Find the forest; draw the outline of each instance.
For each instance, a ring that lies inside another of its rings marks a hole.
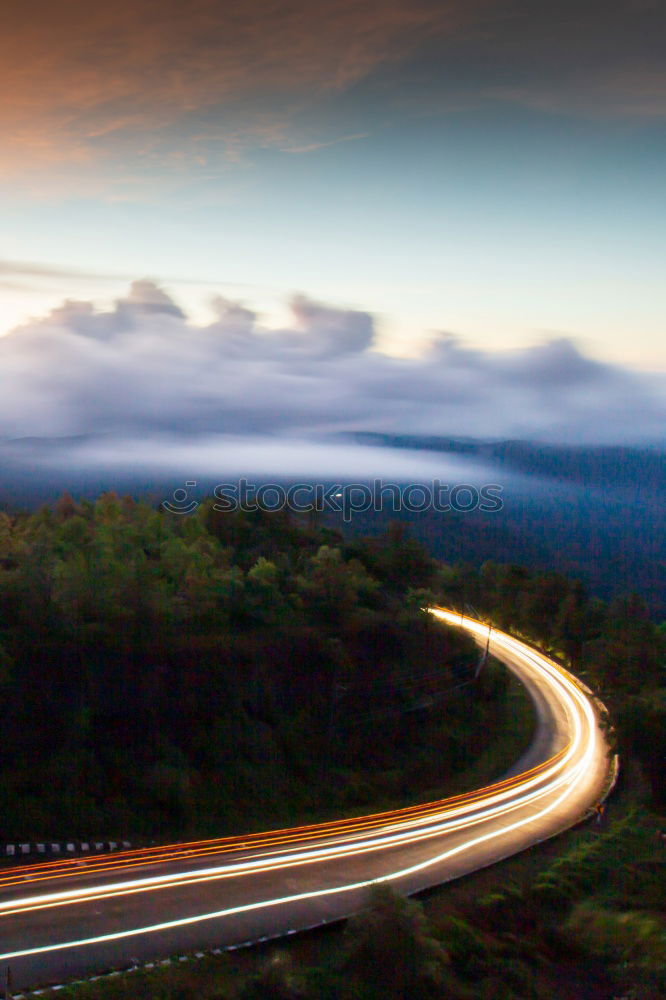
[[[0,774],[1,840],[128,838],[133,842],[194,835],[219,835],[412,800],[422,789],[446,790],[450,779],[489,744],[506,705],[507,676],[492,665],[472,684],[480,656],[471,639],[431,624],[421,608],[423,586],[433,579],[435,563],[398,528],[376,545],[348,547],[340,535],[277,513],[219,513],[209,503],[187,518],[126,498],[105,494],[93,503],[64,496],[52,507],[30,514],[0,515],[0,640],[3,740]]]

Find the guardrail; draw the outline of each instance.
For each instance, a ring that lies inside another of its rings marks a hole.
[[[62,841],[40,841],[14,842],[0,843],[0,860],[23,860],[27,857],[68,857],[86,854],[106,853],[131,848],[131,842],[126,840],[94,840],[82,841],[77,839]]]

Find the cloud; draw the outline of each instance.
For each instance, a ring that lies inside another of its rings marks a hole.
[[[4,20],[0,40],[0,175],[22,183],[37,197],[76,186],[76,193],[115,199],[145,197],[148,184],[154,192],[156,173],[166,188],[184,173],[204,179],[245,160],[248,149],[268,148],[299,155],[365,137],[387,124],[424,114],[478,107],[490,99],[563,114],[655,118],[666,114],[666,95],[662,53],[665,16],[662,4],[632,0],[610,0],[602,6],[592,0],[564,0],[550,5],[488,0],[286,0],[193,0],[122,0],[106,6],[71,0],[64,4],[33,0],[14,7]]]
[[[663,118],[666,114],[666,73],[664,69],[663,50],[666,27],[666,8],[656,0],[612,0],[600,5],[591,0],[562,0],[557,4],[543,6],[531,16],[520,4],[507,3],[507,20],[496,30],[494,53],[488,52],[490,73],[485,93],[489,96],[546,112],[581,117],[628,119]]]
[[[660,119],[666,117],[666,71],[662,65],[653,67],[642,65],[608,71],[592,72],[581,72],[565,82],[558,80],[535,81],[527,87],[516,86],[492,87],[486,91],[489,97],[554,114],[564,114],[594,118],[637,119]]]
[[[132,441],[149,456],[154,435],[174,434],[189,443],[219,435],[279,442],[325,439],[350,431],[527,438],[547,441],[616,443],[660,441],[666,424],[665,377],[634,372],[585,357],[570,339],[558,338],[521,350],[494,353],[471,349],[449,334],[438,335],[423,358],[397,358],[376,350],[374,318],[364,311],[334,308],[297,295],[291,302],[292,321],[282,329],[265,329],[252,309],[220,296],[215,302],[216,317],[207,325],[195,325],[163,289],[144,278],[110,309],[98,311],[90,301],[68,301],[43,319],[26,324],[0,339],[0,439],[35,436],[104,435],[106,441]]]
[[[49,473],[62,473],[64,468],[90,474],[100,473],[116,482],[139,477],[156,484],[163,477],[179,477],[185,482],[194,474],[202,479],[216,481],[221,477],[265,476],[279,482],[291,479],[338,478],[366,481],[373,478],[389,478],[404,482],[415,478],[423,483],[444,476],[451,482],[469,482],[471,477],[481,483],[492,477],[488,463],[463,457],[332,440],[316,440],[291,436],[204,434],[192,439],[164,432],[140,440],[125,436],[96,439],[64,439],[46,447],[39,441],[20,442],[20,447],[0,444],[0,454],[14,472],[26,463]]]
[[[62,287],[62,283],[70,284],[75,279],[77,283],[86,282],[96,285],[127,283],[132,281],[132,275],[115,272],[105,272],[64,267],[42,262],[0,259],[0,287],[9,290],[33,291],[46,288],[50,291],[55,287]],[[213,279],[186,277],[181,275],[165,279],[170,283],[191,286],[213,286],[218,287],[227,285],[233,289],[246,288],[256,291],[265,288],[265,286],[240,282],[226,282]]]
[[[283,148],[281,152],[292,154],[305,154],[318,151],[322,149],[342,143],[361,140],[369,137],[371,133],[365,132],[347,135],[325,141],[315,142]]]
[[[312,103],[318,95],[343,91],[357,83],[378,66],[405,58],[425,39],[467,20],[470,15],[454,0],[325,0],[313,5],[299,0],[253,0],[199,0],[185,4],[178,0],[124,0],[101,6],[78,0],[63,5],[35,0],[13,8],[0,33],[0,88],[6,99],[0,102],[0,133],[3,149],[0,167],[9,172],[26,163],[85,165],[96,160],[112,146],[147,155],[165,145],[186,156],[184,136],[194,141],[192,155],[196,156],[196,135],[207,132],[211,112],[222,140],[235,144],[241,131],[260,142],[285,144],[284,128],[279,124],[292,106]],[[485,0],[474,0],[473,9]]]

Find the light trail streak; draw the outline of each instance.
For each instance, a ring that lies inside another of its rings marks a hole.
[[[172,845],[172,848],[149,848],[145,851],[170,851],[161,856],[145,858],[139,851],[128,852],[131,862],[122,861],[123,854],[114,854],[113,859],[94,861],[88,859],[66,860],[12,869],[11,873],[4,878],[0,877],[0,889],[16,886],[24,887],[28,879],[31,883],[114,872],[118,868],[125,870],[170,862],[174,860],[192,861],[202,857],[219,854],[237,853],[243,850],[293,843],[303,840],[312,840],[312,835],[316,830],[319,840],[339,836],[344,832],[357,832],[385,826],[389,819],[400,821],[417,817],[419,822],[423,822],[443,811],[452,811],[457,803],[471,804],[479,800],[484,800],[492,791],[522,783],[528,775],[545,772],[547,767],[561,759],[568,750],[566,746],[555,755],[526,772],[467,793],[445,799],[361,817],[264,834],[253,834],[216,842],[203,841],[185,845],[183,850],[175,850],[182,845]],[[196,843],[204,845],[212,843],[225,845],[205,847],[198,851],[193,849]]]
[[[522,807],[529,801],[535,801],[552,792],[554,788],[571,780],[570,775],[566,775],[547,787],[511,803],[455,823],[445,822],[413,834],[408,831],[374,840],[346,843],[326,849],[313,850],[281,858],[270,855],[262,857],[275,858],[272,862],[259,860],[248,863],[207,870],[194,871],[185,875],[180,874],[132,882],[125,882],[87,889],[42,896],[1,905],[0,919],[13,915],[143,892],[164,890],[244,875],[259,874],[318,862],[335,860],[342,856],[346,859],[370,852],[412,844],[439,836],[443,833],[457,831],[486,822],[490,815],[494,817],[505,815]]]
[[[487,801],[492,792],[505,788],[510,789],[519,785],[525,786],[526,777],[533,774],[543,780],[548,774],[548,767],[562,760],[568,750],[568,745],[550,758],[523,773],[468,793],[416,807],[411,807],[329,824],[318,824],[289,831],[278,831],[275,837],[269,834],[251,844],[248,838],[236,838],[233,844],[220,849],[212,848],[200,852],[188,851],[170,853],[167,857],[151,861],[137,860],[130,864],[117,863],[115,854],[113,864],[99,866],[68,861],[54,863],[67,866],[69,870],[26,875],[42,866],[22,866],[4,880],[0,879],[0,888],[26,887],[26,879],[32,884],[58,879],[112,873],[120,866],[124,871],[177,859],[192,861],[213,854],[238,853],[243,849],[251,848],[254,857],[256,848],[296,843],[302,840],[308,840],[315,844],[323,839],[329,840],[343,835],[344,827],[348,827],[347,833],[354,833],[381,828],[388,832],[398,826],[404,826],[407,820],[412,825],[422,824],[443,814],[454,815],[464,810],[454,808],[459,802],[469,806],[478,801]],[[320,833],[316,840],[311,836],[314,831]],[[394,819],[398,821],[387,825],[388,819]]]
[[[314,848],[282,858],[278,864],[269,865],[261,858],[216,868],[195,870],[185,876],[181,873],[149,877],[129,882],[111,883],[103,887],[104,894],[125,893],[150,888],[167,888],[174,885],[264,871],[310,861],[333,860],[339,855],[352,856],[356,852],[348,840],[338,845]],[[390,847],[457,830],[482,822],[518,808],[551,792],[561,784],[571,780],[571,775],[566,773],[562,777],[534,793],[516,798],[507,806],[488,806],[490,802],[502,802],[514,793],[512,789],[486,799],[486,805],[482,812],[460,822],[442,822],[416,836],[409,831],[389,834],[378,839],[362,842],[362,848],[357,848],[356,853],[361,849]],[[0,918],[7,911],[28,910],[33,903],[81,902],[89,898],[100,898],[100,887],[96,886],[25,898],[18,903],[12,900],[0,904]],[[541,774],[522,784],[523,789],[530,788],[554,774],[560,769],[559,765],[545,774]],[[565,764],[576,748],[571,746],[560,764]],[[463,813],[465,809],[461,807],[452,813]],[[436,818],[414,821],[420,823]]]

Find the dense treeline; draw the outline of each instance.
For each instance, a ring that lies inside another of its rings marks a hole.
[[[484,671],[478,683],[460,688],[472,676],[479,654],[470,639],[429,624],[420,607],[423,586],[432,581],[436,567],[419,546],[394,529],[382,541],[347,547],[337,533],[293,522],[286,513],[219,513],[208,502],[192,516],[176,516],[108,493],[92,503],[63,496],[56,505],[33,514],[0,515],[0,687],[3,709],[0,769],[0,839],[124,835],[152,837],[241,830],[310,815],[402,800],[423,788],[444,789],[448,778],[492,740],[494,722],[501,714],[506,686],[504,672]]]

